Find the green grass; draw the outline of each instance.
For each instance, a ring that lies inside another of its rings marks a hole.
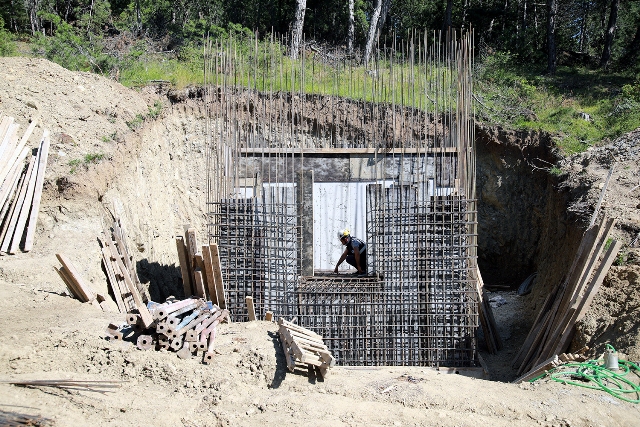
[[[474,69],[474,103],[476,119],[490,125],[497,125],[512,129],[550,132],[562,154],[568,155],[611,140],[640,126],[640,78],[634,75],[617,74],[575,67],[559,67],[555,76],[546,75],[543,65],[518,66],[518,61],[508,53],[496,53],[477,59]],[[347,61],[332,61],[308,51],[303,60],[293,61],[285,55],[285,48],[277,43],[227,39],[213,52],[207,83],[250,88],[270,92],[299,92],[347,97],[355,99],[412,106],[427,111],[434,111],[434,95],[439,99],[438,111],[455,108],[455,78],[446,68],[433,66],[429,69],[388,58],[366,67]],[[119,81],[129,87],[144,86],[155,80],[167,81],[177,88],[205,84],[203,49],[194,45],[184,47],[176,54],[150,53],[145,43],[140,41],[118,63]],[[159,118],[163,105],[156,104],[145,114],[140,114],[126,123],[131,130],[138,129],[146,120]],[[232,53],[225,57],[224,49]]]
[[[88,153],[81,159],[73,159],[68,162],[68,166],[70,166],[70,174],[75,174],[78,170],[78,168],[83,167],[87,169],[90,164],[96,164],[107,158],[105,154],[101,153]]]

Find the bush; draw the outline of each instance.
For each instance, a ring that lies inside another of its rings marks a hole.
[[[10,56],[15,54],[16,49],[11,36],[4,28],[4,21],[0,15],[0,56]]]
[[[37,35],[34,43],[33,50],[36,55],[44,57],[72,71],[90,71],[103,74],[107,74],[115,64],[115,58],[109,56],[102,52],[102,39],[96,35],[88,39],[80,35],[76,29],[56,15],[48,13],[40,13],[44,20],[50,21],[55,28],[55,33],[51,36]]]

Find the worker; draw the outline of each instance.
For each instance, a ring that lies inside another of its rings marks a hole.
[[[347,228],[338,232],[338,236],[342,244],[346,247],[335,268],[334,273],[338,274],[338,268],[342,262],[346,260],[346,262],[356,268],[358,270],[353,274],[364,275],[367,273],[367,250],[366,243],[359,239],[350,235],[350,232]]]

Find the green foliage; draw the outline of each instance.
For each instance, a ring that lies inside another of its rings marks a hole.
[[[553,175],[558,176],[562,175],[563,172],[562,169],[555,166],[554,166],[549,169],[549,173]]]
[[[542,130],[551,133],[564,155],[580,152],[606,139],[613,139],[640,126],[640,104],[637,100],[640,89],[637,83],[622,74],[609,74],[578,67],[560,67],[555,76],[544,75],[541,68],[519,65],[509,53],[497,53],[483,58],[477,66],[475,86],[479,119],[490,123],[522,129]]]
[[[148,118],[152,119],[154,120],[158,118],[162,110],[162,103],[159,101],[155,101],[153,107],[148,107]]]
[[[76,173],[78,167],[82,164],[82,160],[78,159],[73,159],[68,162],[68,164],[71,168],[70,170],[70,174],[75,174],[75,171]]]
[[[112,57],[102,52],[102,41],[100,37],[87,38],[75,28],[61,19],[57,14],[43,12],[39,14],[42,19],[50,23],[50,27],[54,29],[54,35],[48,37],[38,33],[33,44],[33,50],[36,55],[44,57],[68,69],[78,71],[91,71],[103,73],[110,70],[114,61]]]
[[[89,153],[91,154],[86,154],[84,157],[84,163],[87,165],[93,163],[97,163],[104,159],[105,155],[101,153]]]
[[[10,56],[14,55],[16,50],[15,45],[9,32],[4,29],[4,21],[0,15],[0,56]]]
[[[134,119],[131,120],[126,122],[127,126],[132,130],[135,130],[142,126],[142,123],[143,125],[145,119],[143,115],[139,114],[137,114]]]
[[[103,153],[90,153],[85,155],[82,159],[73,159],[68,162],[68,164],[71,168],[70,170],[70,174],[75,174],[78,170],[79,167],[84,167],[85,171],[90,164],[96,164],[107,158]]]

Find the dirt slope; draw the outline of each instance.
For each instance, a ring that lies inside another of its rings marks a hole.
[[[633,426],[640,420],[640,409],[601,392],[547,382],[519,386],[419,368],[335,369],[327,380],[321,381],[302,371],[291,374],[285,368],[274,325],[263,322],[223,325],[217,347],[219,354],[212,366],[201,365],[197,359],[181,360],[172,352],[141,352],[128,343],[111,343],[102,338],[108,322],[124,320],[121,314],[100,312],[65,295],[65,287],[53,270],[56,252],[66,253],[96,290],[106,293],[106,280],[101,268],[96,237],[109,210],[120,215],[139,263],[142,279],[152,279],[151,295],[158,301],[180,288],[173,239],[187,221],[204,231],[205,169],[203,131],[206,117],[198,103],[188,101],[173,105],[150,89],[139,93],[94,75],[70,72],[46,61],[21,58],[0,58],[0,112],[13,116],[25,129],[30,118],[37,118],[42,124],[30,141],[33,147],[46,126],[53,136],[43,203],[33,252],[0,258],[0,331],[0,379],[57,379],[64,378],[126,381],[117,393],[70,392],[47,388],[22,388],[0,383],[0,411],[41,416],[60,426],[109,425],[205,426],[304,423],[309,425],[570,426]],[[164,106],[157,121],[149,117],[149,110],[159,100]],[[104,155],[98,163],[84,163],[86,155]],[[147,120],[136,124],[138,114]]]

